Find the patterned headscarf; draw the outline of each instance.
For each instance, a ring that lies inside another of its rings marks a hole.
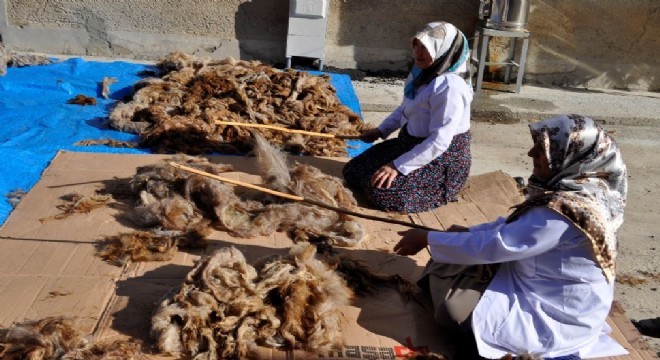
[[[411,71],[413,79],[410,83],[406,84],[404,91],[406,97],[412,99],[414,98],[416,90],[421,86],[429,83],[437,76],[447,72],[453,72],[461,76],[469,85],[471,80],[471,75],[467,63],[469,49],[468,42],[463,33],[450,23],[442,22],[434,22],[428,24],[412,38],[413,42],[416,38],[423,44],[435,62],[428,68],[423,70],[414,65]]]
[[[627,192],[627,172],[616,142],[590,118],[577,115],[563,115],[529,125],[534,144],[540,143],[549,162],[551,174],[550,180],[544,181],[533,176],[529,178],[528,199],[518,206],[506,222],[513,221],[523,212],[534,206],[546,206],[568,218],[590,238],[595,256],[609,282],[614,279],[617,248],[616,232],[622,223]]]

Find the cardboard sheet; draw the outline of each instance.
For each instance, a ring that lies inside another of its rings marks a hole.
[[[197,259],[221,247],[233,245],[243,252],[249,262],[274,253],[285,253],[292,244],[286,234],[280,233],[248,239],[235,238],[224,232],[216,231],[209,237],[211,245],[205,250],[179,251],[170,262],[130,263],[123,267],[113,266],[94,256],[96,242],[106,236],[132,230],[131,224],[122,218],[122,210],[127,204],[115,203],[84,214],[77,214],[61,220],[39,221],[59,213],[57,206],[60,196],[74,192],[89,196],[105,182],[133,176],[137,167],[158,162],[169,156],[60,152],[39,181],[18,206],[0,231],[0,305],[0,326],[6,327],[15,322],[55,315],[76,316],[83,319],[84,330],[104,341],[132,338],[148,341],[151,313],[161,298],[180,284]],[[383,290],[374,296],[357,298],[355,303],[342,309],[346,344],[343,349],[323,354],[279,351],[263,348],[252,357],[274,359],[393,359],[427,351],[440,352],[447,346],[439,336],[432,317],[425,309],[426,304],[404,303],[394,290]],[[365,208],[358,209],[364,213],[418,223],[441,230],[453,224],[471,225],[506,215],[510,207],[522,199],[513,179],[500,171],[470,178],[470,182],[457,201],[434,211],[409,215],[393,215]],[[353,256],[367,261],[373,270],[388,274],[397,273],[412,281],[416,280],[429,258],[427,251],[412,257],[395,256],[390,251],[400,237],[396,232],[406,230],[406,226],[361,219],[369,235],[368,239],[354,248],[346,249]],[[252,158],[229,156],[212,157],[214,162],[233,164],[236,170],[223,176],[257,184],[256,161]],[[332,175],[340,176],[345,159],[301,157],[291,157],[292,161],[309,163]],[[618,324],[611,318],[613,337],[632,353],[617,360],[647,358],[626,340],[633,334],[621,332]]]

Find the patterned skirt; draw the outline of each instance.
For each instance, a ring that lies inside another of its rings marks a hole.
[[[372,175],[382,166],[392,161],[421,143],[425,139],[411,136],[404,127],[397,138],[387,140],[373,146],[363,153],[348,162],[343,169],[343,174],[348,186],[363,192],[372,205],[381,210],[406,213],[427,211],[456,200],[457,195],[466,183],[469,174],[471,163],[470,143],[471,135],[469,131],[461,134],[455,135],[448,149],[430,163],[406,175],[399,174],[395,179],[389,189],[372,187],[370,183]]]

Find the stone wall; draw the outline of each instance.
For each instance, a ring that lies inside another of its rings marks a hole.
[[[218,58],[230,56],[245,59],[256,59],[283,66],[286,46],[289,1],[285,0],[29,0],[0,0],[0,36],[6,47],[13,50],[57,54],[98,56],[153,60],[175,50]],[[660,62],[657,57],[660,46],[660,0],[532,0],[529,22],[531,37],[525,81],[566,86],[660,91]],[[330,0],[324,63],[328,65],[366,70],[392,69],[405,70],[410,62],[410,36],[428,21],[442,20],[454,23],[470,37],[474,32],[479,4],[479,0]],[[490,49],[493,56],[506,52],[506,42],[495,40]]]

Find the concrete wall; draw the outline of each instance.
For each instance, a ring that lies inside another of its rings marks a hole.
[[[529,29],[532,34],[529,53],[530,61],[527,73],[534,79],[540,82],[576,86],[629,89],[660,91],[660,0],[578,0],[574,1],[556,0],[532,0]]]
[[[153,60],[175,50],[218,58],[230,56],[245,59],[256,59],[276,64],[284,64],[289,0],[0,0],[0,35],[6,47],[14,50],[59,54],[115,57]],[[525,78],[527,82],[598,88],[617,88],[660,91],[660,62],[657,57],[660,46],[660,0],[533,0],[528,24],[532,35]],[[479,0],[330,0],[330,6],[324,63],[332,66],[375,70],[382,69],[406,69],[410,61],[410,36],[425,23],[436,20],[451,21],[470,36],[474,31]],[[493,54],[502,53],[503,41],[494,41],[490,49]]]

